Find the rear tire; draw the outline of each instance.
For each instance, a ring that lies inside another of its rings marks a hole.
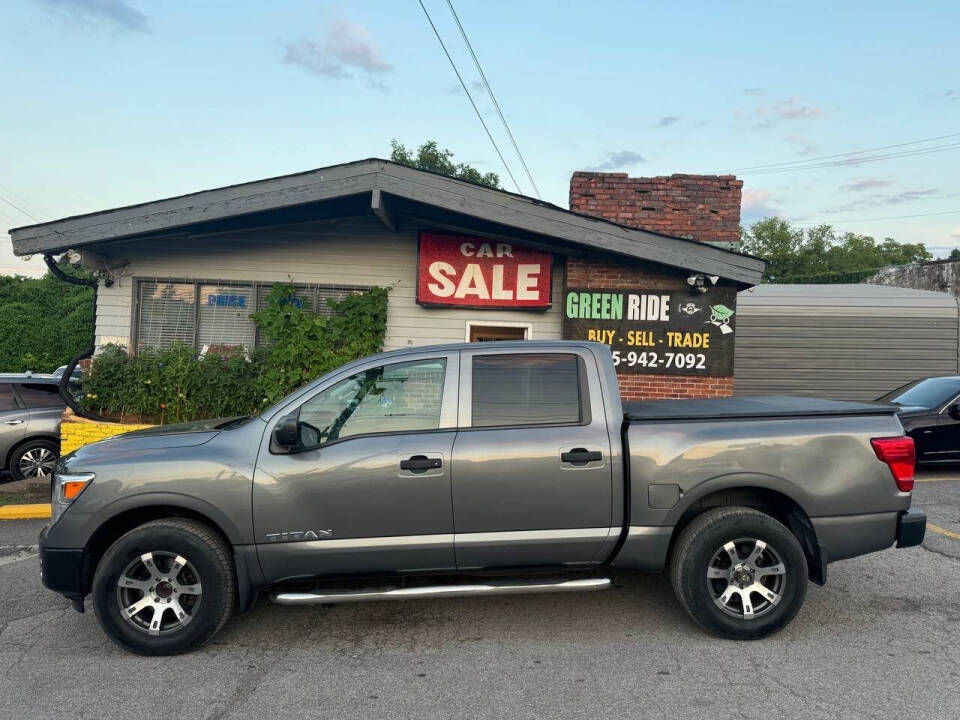
[[[772,517],[755,509],[743,507],[724,507],[709,510],[698,516],[683,530],[674,547],[670,563],[670,574],[675,593],[682,606],[698,625],[710,632],[723,637],[742,640],[759,639],[775,633],[789,623],[799,611],[805,599],[808,574],[806,557],[796,537],[782,524]]]
[[[111,545],[97,566],[92,589],[93,606],[100,625],[109,636],[122,647],[136,654],[153,656],[185,653],[202,646],[220,630],[232,614],[236,601],[235,571],[229,546],[209,527],[193,520],[168,518],[146,523],[128,532]]]
[[[9,470],[14,479],[18,481],[28,480],[32,481],[51,480],[54,469],[59,456],[59,446],[51,440],[39,439],[26,441],[11,454],[9,464]]]

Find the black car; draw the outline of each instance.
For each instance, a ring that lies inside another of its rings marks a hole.
[[[899,416],[906,432],[915,440],[917,463],[943,463],[960,462],[960,376],[946,376],[916,380],[880,397],[878,401],[895,403],[902,406]]]

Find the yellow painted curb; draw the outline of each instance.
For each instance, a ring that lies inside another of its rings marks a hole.
[[[957,533],[938,526],[932,523],[928,522],[926,528],[933,532],[953,539],[960,540],[960,533]]]
[[[29,519],[42,519],[51,517],[51,506],[48,502],[44,504],[32,504],[6,505],[0,506],[0,520]]]

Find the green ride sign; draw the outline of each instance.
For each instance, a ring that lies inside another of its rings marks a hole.
[[[729,376],[733,375],[736,289],[712,287],[701,293],[688,290],[660,292],[654,290],[632,291],[617,291],[601,289],[566,289],[563,298],[563,338],[601,342],[610,345],[618,372],[702,376]]]

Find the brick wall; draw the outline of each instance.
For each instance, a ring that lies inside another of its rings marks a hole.
[[[737,242],[739,236],[741,193],[743,182],[730,175],[713,176],[677,174],[668,176],[630,178],[626,173],[606,173],[577,171],[573,175],[570,185],[569,206],[572,211],[655,232],[707,242]]]
[[[135,430],[151,427],[150,425],[113,423],[107,422],[97,422],[65,415],[61,423],[61,455],[71,452],[81,447],[104,439]]]
[[[625,261],[613,261],[598,257],[567,258],[566,279],[567,287],[625,290],[661,290],[668,291],[686,288],[687,272],[653,264],[631,264]],[[622,399],[629,400],[684,398],[726,397],[733,395],[733,377],[697,376],[683,376],[656,374],[617,373]]]

